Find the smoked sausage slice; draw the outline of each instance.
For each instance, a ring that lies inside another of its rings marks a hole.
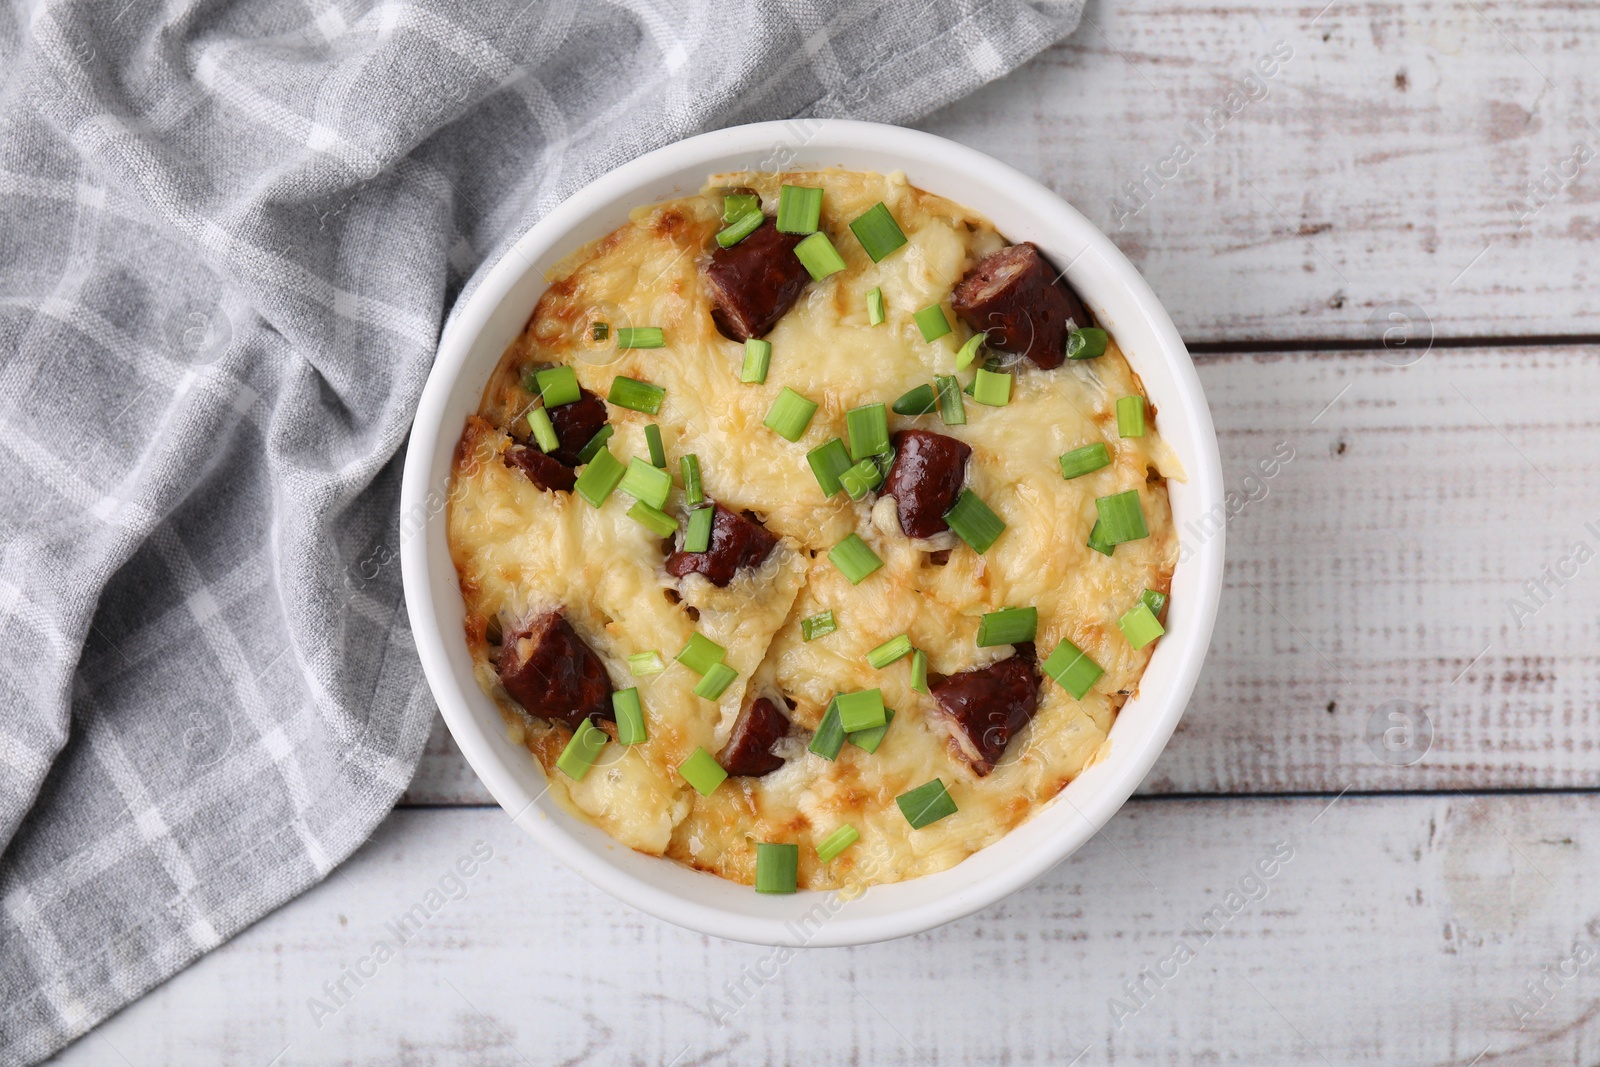
[[[735,723],[729,740],[717,757],[717,761],[731,776],[761,776],[781,768],[786,761],[770,752],[771,746],[789,731],[789,720],[770,699],[763,697],[756,700],[740,714]]]
[[[574,488],[576,476],[573,470],[550,455],[545,454],[535,446],[524,446],[516,445],[507,450],[504,457],[506,465],[522,471],[530,481],[544,490],[570,492]]]
[[[680,578],[697,571],[718,587],[729,585],[739,567],[760,565],[777,544],[778,538],[747,513],[737,514],[716,503],[709,548],[703,552],[673,551],[664,563],[669,574]]]
[[[507,636],[503,642],[498,667],[499,677],[507,692],[532,715],[564,723],[575,729],[583,718],[614,720],[611,699],[613,689],[608,672],[594,651],[579,637],[560,610],[537,616],[526,628]]]
[[[883,493],[895,498],[901,528],[909,538],[928,538],[948,528],[943,516],[954,504],[962,488],[965,464],[971,453],[970,446],[952,437],[925,430],[907,430],[894,434],[895,458],[885,481]]]
[[[793,250],[806,235],[780,233],[771,217],[738,244],[715,250],[704,272],[713,303],[712,317],[720,333],[739,342],[765,335],[798,300],[811,276]]]
[[[1064,360],[1069,320],[1080,328],[1093,324],[1081,300],[1030,241],[996,251],[969,270],[952,292],[952,308],[974,331],[987,331],[987,345],[998,350],[1023,355],[1044,371],[1059,367]]]
[[[579,462],[579,453],[606,423],[607,417],[605,402],[595,394],[581,387],[578,401],[546,409],[555,431],[560,445],[549,454],[567,467],[576,467]]]
[[[930,687],[936,706],[935,714],[948,728],[951,751],[968,762],[977,775],[986,776],[1004,753],[1011,737],[1029,723],[1037,710],[1039,678],[1031,655],[1019,654],[990,666],[943,677]]]

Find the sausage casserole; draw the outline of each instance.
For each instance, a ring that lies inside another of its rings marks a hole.
[[[716,175],[702,194],[638,209],[629,223],[560,263],[521,336],[506,350],[457,446],[448,501],[448,536],[467,609],[465,629],[481,686],[499,705],[512,738],[543,765],[557,801],[626,845],[774,893],[887,883],[951,867],[1028,818],[1096,758],[1159,638],[1178,547],[1164,481],[1182,475],[1127,360],[1036,246],[1008,243],[983,216],[890,175],[829,171]]]

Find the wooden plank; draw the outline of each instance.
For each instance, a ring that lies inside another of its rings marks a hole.
[[[1412,366],[1392,367],[1368,352],[1209,357],[1200,368],[1219,430],[1227,482],[1245,502],[1230,523],[1226,588],[1208,662],[1189,712],[1145,788],[1186,793],[1600,786],[1600,649],[1594,605],[1600,598],[1600,561],[1570,564],[1576,575],[1558,585],[1545,577],[1580,542],[1600,554],[1600,508],[1592,496],[1600,458],[1600,421],[1589,398],[1600,394],[1600,352],[1580,347],[1433,350]],[[415,802],[482,802],[489,799],[442,734],[432,742],[408,798]],[[1403,722],[1387,718],[1393,701],[1411,702],[1432,722],[1431,746],[1391,752],[1380,741],[1403,742]],[[1263,478],[1257,464],[1293,453],[1272,478]],[[1528,581],[1544,583],[1549,594],[1528,595]]]
[[[621,906],[558,866],[495,809],[398,811],[340,874],[215,951],[63,1053],[57,1064],[491,1064],[604,1063],[1017,1064],[1326,1063],[1528,1064],[1594,1062],[1600,1035],[1589,988],[1595,963],[1564,965],[1579,944],[1593,955],[1600,938],[1590,851],[1600,846],[1600,797],[1535,795],[1208,801],[1136,801],[1077,856],[1027,889],[978,915],[918,937],[853,949],[804,950],[779,962],[769,950],[687,933]],[[414,905],[425,918],[402,945],[390,924]],[[448,878],[475,846],[492,857],[457,884]],[[1525,986],[1565,967],[1569,978],[1551,982],[1541,1010]],[[392,960],[363,963],[379,940],[394,944]],[[1513,1010],[1516,997],[1531,1011],[1525,1023]]]
[[[1244,0],[1221,6],[1134,0],[1091,4],[1080,31],[1023,69],[929,118],[923,127],[986,151],[1047,183],[1107,231],[1142,269],[1189,341],[1375,338],[1371,316],[1397,301],[1420,307],[1439,336],[1537,336],[1600,332],[1600,306],[1589,284],[1600,264],[1599,132],[1584,113],[1600,88],[1600,71],[1575,41],[1592,40],[1600,27],[1600,9],[1590,5],[1518,5],[1505,0],[1408,3]],[[1154,173],[1144,205],[1112,206],[1130,181],[1144,183],[1146,166]],[[1274,74],[1232,101],[1228,98],[1263,56]],[[1274,67],[1270,57],[1276,43],[1293,54]],[[1180,166],[1173,151],[1181,141],[1194,155]],[[1528,199],[1529,182],[1546,184],[1536,201]]]

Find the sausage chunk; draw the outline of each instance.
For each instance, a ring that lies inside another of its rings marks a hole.
[[[771,746],[789,731],[789,720],[769,698],[761,697],[739,714],[728,742],[717,756],[717,762],[732,776],[761,776],[776,770],[784,765],[784,759],[769,752]]]
[[[895,498],[901,528],[909,538],[928,538],[949,528],[942,517],[954,504],[962,488],[965,464],[971,453],[970,446],[952,437],[924,430],[906,430],[894,435],[895,458],[885,481],[883,493]]]
[[[716,503],[710,543],[707,551],[690,553],[678,549],[669,554],[665,565],[669,574],[680,578],[697,571],[718,587],[727,587],[740,567],[757,566],[765,560],[779,540],[749,513],[737,514]]]
[[[985,668],[963,672],[937,680],[930,688],[937,707],[936,714],[948,728],[950,747],[955,754],[968,762],[977,775],[986,776],[1004,753],[1011,737],[1031,721],[1038,707],[1038,677],[1032,655],[1019,654]]]
[[[1023,355],[1043,370],[1055,369],[1064,361],[1069,319],[1081,328],[1093,324],[1083,303],[1030,241],[994,252],[970,270],[952,292],[952,308],[974,331],[988,331],[987,345],[1002,351]]]
[[[779,233],[773,219],[769,218],[757,229],[733,247],[716,249],[705,271],[706,282],[714,304],[712,315],[718,330],[726,337],[739,342],[765,335],[798,300],[810,278],[809,272],[793,251],[805,235]]]
[[[504,456],[505,465],[522,471],[527,478],[543,490],[569,492],[574,488],[576,476],[573,470],[537,448],[517,445],[507,450]]]
[[[559,610],[536,617],[526,628],[507,636],[503,642],[498,669],[500,679],[507,692],[531,714],[576,728],[583,718],[615,720],[611,702],[613,688],[607,671],[594,651],[577,634]]]
[[[594,436],[608,422],[605,401],[586,389],[580,389],[580,400],[546,409],[560,444],[550,455],[568,467],[577,467],[579,454]]]

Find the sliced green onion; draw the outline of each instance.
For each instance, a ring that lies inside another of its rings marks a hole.
[[[622,349],[650,349],[665,347],[664,330],[659,327],[619,327],[617,333],[617,348]]]
[[[874,458],[869,457],[854,465],[839,475],[839,483],[853,500],[859,500],[882,483],[884,475]]]
[[[995,407],[1004,406],[1009,402],[1012,379],[1010,374],[993,372],[981,367],[977,372],[973,385],[973,398],[976,402]]]
[[[808,236],[795,247],[794,252],[811,275],[814,280],[819,281],[845,269],[846,264],[825,233],[819,231]]]
[[[981,618],[976,640],[978,647],[986,647],[1015,644],[1033,640],[1037,631],[1038,616],[1037,607],[1008,608],[984,614]]]
[[[747,237],[763,224],[765,217],[759,208],[748,212],[735,219],[716,234],[716,243],[723,248],[732,247]]]
[[[747,213],[760,210],[760,201],[759,196],[752,194],[742,194],[732,193],[724,195],[724,207],[722,221],[725,225],[739,219]]]
[[[875,753],[895,715],[895,710],[885,708],[885,722],[880,726],[846,734],[846,739],[849,743],[869,753]]]
[[[697,747],[694,753],[677,768],[679,774],[702,796],[709,796],[727,777],[727,773],[703,747]]]
[[[581,721],[556,762],[557,767],[572,779],[581,781],[609,739],[607,734],[586,717]]]
[[[841,725],[836,697],[828,705],[810,744],[808,750],[831,761],[836,759],[845,739],[845,733]]]
[[[783,387],[771,406],[764,422],[766,426],[790,442],[795,442],[803,435],[818,405],[788,387]]]
[[[615,428],[608,423],[602,426],[578,454],[578,463],[582,465],[590,462],[615,432]]]
[[[642,500],[637,500],[627,511],[628,516],[662,538],[671,536],[679,527],[676,519]]]
[[[957,807],[940,779],[936,779],[898,796],[896,802],[912,829],[919,829],[956,812]]]
[[[570,366],[558,366],[537,371],[535,377],[546,408],[552,408],[580,400],[581,392],[574,369]]]
[[[538,384],[536,372],[529,372],[524,374],[521,380],[521,385],[524,390],[533,394],[540,394],[541,391]]]
[[[911,654],[913,650],[909,635],[901,634],[881,644],[869,652],[867,658],[870,665],[876,669],[882,669],[904,657]]]
[[[840,475],[852,466],[848,451],[840,438],[834,438],[808,452],[806,458],[825,497],[831,497],[841,490]]]
[[[971,489],[963,489],[956,502],[944,516],[946,522],[957,535],[977,552],[981,554],[987,551],[1006,528],[1005,524]]]
[[[886,405],[880,402],[851,409],[846,414],[846,423],[851,459],[857,461],[885,452],[890,448]]]
[[[709,550],[714,518],[714,507],[704,505],[691,509],[689,516],[689,521],[683,545],[683,551],[691,553],[705,552]]]
[[[559,447],[559,439],[546,409],[542,407],[536,407],[529,411],[527,421],[531,431],[541,451],[548,453]]]
[[[835,699],[842,729],[848,734],[881,726],[886,722],[886,714],[882,699],[881,689],[873,689],[839,694]]]
[[[1159,617],[1166,606],[1169,598],[1167,594],[1155,590],[1145,589],[1141,595],[1142,602],[1148,606],[1153,615]]]
[[[884,203],[879,202],[848,225],[871,259],[876,263],[907,243],[907,238]]]
[[[844,824],[832,832],[816,845],[816,850],[819,860],[824,863],[830,862],[846,849],[859,840],[860,834],[851,824]]]
[[[1058,459],[1064,479],[1073,479],[1108,466],[1111,461],[1107,447],[1102,441],[1068,451]]]
[[[1145,437],[1145,399],[1141,396],[1135,395],[1121,398],[1116,402],[1116,408],[1119,436],[1123,438]]]
[[[858,534],[852,533],[830,550],[827,556],[853,585],[857,585],[866,577],[882,567],[883,562]]]
[[[1097,498],[1096,502],[1103,539],[1110,544],[1118,544],[1148,537],[1148,532],[1137,490],[1129,490],[1122,493]]]
[[[1118,625],[1134,650],[1140,650],[1164,634],[1165,630],[1147,604],[1142,601],[1118,619]]]
[[[912,672],[911,689],[924,694],[929,694],[928,681],[928,660],[925,652],[920,649],[914,649],[912,656],[911,674]]]
[[[1086,545],[1093,550],[1109,557],[1113,555],[1115,543],[1105,539],[1102,521],[1097,519],[1090,532]]]
[[[833,611],[831,609],[801,619],[802,639],[808,642],[836,631],[837,625]]]
[[[797,880],[799,848],[797,844],[760,842],[756,846],[756,858],[755,891],[759,893],[776,894],[791,894],[797,892]]]
[[[619,375],[613,381],[608,398],[609,402],[617,406],[653,415],[659,413],[666,390],[650,383]]]
[[[661,432],[658,424],[650,423],[645,426],[644,432],[652,466],[662,469],[666,468],[667,464]]]
[[[956,353],[956,370],[965,370],[974,360],[979,350],[986,340],[986,333],[980,332],[971,336]]]
[[[947,425],[961,425],[966,423],[965,407],[959,380],[954,376],[936,376],[935,381],[938,397],[941,419]]]
[[[1042,670],[1064,688],[1076,699],[1081,700],[1103,673],[1102,668],[1070,641],[1064,639],[1041,665]]]
[[[744,383],[764,384],[769,370],[772,347],[770,342],[757,338],[750,338],[746,340],[745,352],[740,381]]]
[[[881,287],[875,287],[866,294],[869,325],[878,325],[883,323],[886,318],[885,302]]]
[[[717,700],[738,676],[736,671],[724,663],[717,663],[709,668],[694,689],[695,694],[709,700]]]
[[[621,490],[656,509],[663,507],[673,486],[671,476],[664,470],[634,457],[630,461],[620,484]]]
[[[931,342],[950,333],[952,329],[941,305],[933,304],[918,311],[912,316],[920,330],[925,341]]]
[[[574,490],[594,507],[599,509],[624,476],[627,470],[608,450],[601,448],[589,461],[575,481]]]
[[[699,460],[696,454],[691,453],[680,457],[680,469],[685,492],[686,502],[691,506],[701,504],[704,500],[704,495]]]
[[[923,384],[912,389],[901,395],[892,405],[892,410],[899,415],[913,417],[934,412],[938,406],[935,391],[931,385]]]
[[[595,321],[591,327],[591,338],[595,341],[603,341],[608,339],[610,328],[608,323],[601,321]]]
[[[824,189],[784,185],[780,189],[777,213],[777,228],[780,232],[794,234],[811,234],[818,230]]]
[[[695,632],[675,659],[696,673],[704,675],[713,666],[722,662],[727,652],[722,646]]]
[[[618,743],[622,745],[640,744],[648,739],[639,692],[637,686],[627,689],[614,692],[612,698],[613,709],[616,722]]]
[[[1067,341],[1066,355],[1070,359],[1079,360],[1097,358],[1105,352],[1109,335],[1104,329],[1088,327],[1070,331]]]
[[[659,652],[655,650],[644,651],[627,656],[630,674],[637,677],[662,673],[665,669],[665,664]]]

